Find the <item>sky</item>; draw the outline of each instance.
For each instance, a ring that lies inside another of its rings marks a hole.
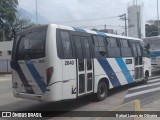
[[[131,5],[133,0],[37,0],[38,16],[38,22],[41,24],[56,23],[70,26],[86,28],[90,29],[92,28],[103,29],[105,24],[108,28],[112,28],[116,30],[124,29],[124,21],[120,20],[118,16],[127,13],[127,9],[128,5]],[[19,6],[23,12],[23,15],[26,16],[35,22],[36,20],[36,0],[18,0],[19,2]],[[138,3],[142,3],[144,4],[145,14],[145,21],[157,19],[157,0],[138,0]],[[160,6],[160,1],[159,3],[159,8]],[[79,22],[74,22],[77,21]]]

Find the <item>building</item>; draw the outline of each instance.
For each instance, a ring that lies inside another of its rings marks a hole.
[[[13,41],[2,41],[4,42],[0,42],[0,73],[6,73],[11,72],[10,63],[11,57],[11,53],[12,49]]]
[[[101,29],[103,30],[99,30],[99,32],[103,32],[107,33],[114,34],[114,30],[112,29]]]
[[[128,5],[128,36],[131,37],[141,38],[145,38],[145,23],[144,10],[144,6],[143,4],[139,5],[138,6],[136,1],[136,3],[134,2],[133,1],[132,5]]]

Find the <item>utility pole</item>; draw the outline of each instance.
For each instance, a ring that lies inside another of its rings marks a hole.
[[[126,14],[122,14],[122,15],[117,16],[121,18],[120,19],[125,21],[125,36],[127,36],[127,18]]]
[[[158,24],[157,22],[158,26],[157,24],[158,28],[158,36],[159,34],[159,1],[157,0],[157,16]]]
[[[37,7],[37,0],[35,0],[36,4],[36,23],[38,26],[38,20]]]
[[[104,28],[106,31],[106,25],[105,23]]]
[[[127,37],[127,19],[126,14],[124,14],[125,26],[125,34]]]

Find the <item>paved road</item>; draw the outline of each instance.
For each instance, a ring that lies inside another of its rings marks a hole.
[[[83,97],[73,101],[69,101],[54,103],[42,103],[37,101],[29,100],[18,98],[13,97],[12,93],[11,82],[11,76],[8,76],[4,77],[0,77],[0,111],[107,111],[112,109],[117,106],[118,106],[123,103],[124,99],[126,95],[130,96],[132,97],[127,97],[129,102],[130,98],[134,98],[132,99],[138,98],[137,96],[139,95],[137,92],[140,92],[148,90],[146,89],[156,88],[158,89],[154,89],[159,91],[160,83],[160,76],[149,80],[149,83],[146,85],[142,85],[141,83],[128,85],[111,90],[109,96],[104,101],[98,102],[93,99],[93,96],[89,96]],[[56,120],[61,120],[65,118],[58,117],[54,117],[56,118],[47,118],[51,120],[53,119]],[[80,120],[83,118],[66,118],[64,119],[67,120],[73,119],[74,120]],[[91,120],[95,118],[87,117],[89,118],[85,118],[85,120]],[[140,94],[140,96],[142,96],[142,94]],[[129,92],[128,90],[129,88]],[[128,95],[127,93],[128,91]]]
[[[129,87],[130,86],[123,86],[125,87],[115,89],[110,91],[110,93],[106,100],[99,102],[95,101],[93,98],[93,96],[89,96],[83,97],[73,101],[68,101],[56,103],[44,103],[32,100],[29,100],[18,98],[13,97],[12,90],[11,86],[12,86],[11,76],[8,76],[4,77],[0,77],[0,111],[106,111],[111,109],[123,103],[124,96],[125,96]],[[48,118],[51,119],[62,120],[63,118],[58,117],[56,118]],[[71,118],[64,118],[69,120]],[[88,119],[94,119],[92,118],[85,118]],[[78,120],[81,118],[75,118]]]
[[[148,82],[147,84],[142,84],[140,85],[129,89],[127,95],[125,96],[124,103],[127,102],[137,99],[141,99],[140,100],[150,97],[148,96],[152,96],[154,94],[160,93],[160,76],[154,76],[156,77],[151,77]]]

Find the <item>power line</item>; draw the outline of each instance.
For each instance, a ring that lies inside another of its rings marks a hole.
[[[91,21],[101,20],[110,19],[117,18],[119,16],[115,16],[111,17],[101,18],[89,19],[85,19],[72,21],[56,21],[53,23],[72,23],[81,22],[88,21],[86,22]]]

